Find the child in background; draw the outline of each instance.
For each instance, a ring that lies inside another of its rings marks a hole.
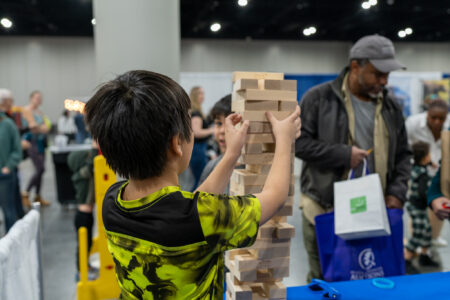
[[[130,71],[101,86],[85,107],[87,122],[93,137],[97,142],[110,167],[121,176],[130,179],[112,185],[105,195],[102,212],[109,248],[114,261],[122,299],[221,299],[223,295],[223,252],[231,249],[251,246],[256,239],[258,228],[273,216],[287,197],[289,189],[291,146],[300,133],[300,108],[280,122],[269,112],[265,114],[271,124],[276,143],[276,148],[272,165],[262,192],[254,195],[228,196],[223,194],[245,141],[249,122],[245,120],[239,130],[234,126],[243,121],[240,115],[232,114],[225,119],[225,136],[227,148],[222,158],[210,175],[193,193],[180,190],[177,176],[187,168],[192,153],[193,139],[189,112],[190,102],[188,95],[175,81],[163,75],[147,71]]]
[[[75,195],[78,206],[74,221],[74,224],[77,235],[76,264],[78,272],[76,278],[79,279],[79,256],[78,231],[81,227],[85,227],[87,229],[88,243],[88,254],[91,248],[93,239],[93,233],[94,217],[93,213],[95,201],[94,178],[93,174],[94,170],[93,165],[94,159],[98,154],[98,145],[94,142],[92,143],[93,149],[89,150],[75,151],[68,154],[67,163],[73,174],[71,178],[75,191]],[[93,268],[89,268],[89,280],[94,280],[97,275],[95,270]]]
[[[231,114],[231,94],[230,94],[220,99],[218,102],[217,101],[211,110],[210,116],[214,123],[214,137],[219,147],[220,155],[214,159],[208,162],[203,171],[200,177],[199,184],[203,183],[215,168],[222,158],[226,150],[225,131],[225,118]],[[224,192],[225,194],[229,194],[229,186],[227,186]]]
[[[412,260],[418,248],[421,247],[421,252],[419,256],[419,265],[429,267],[436,267],[440,266],[437,262],[433,261],[429,254],[429,248],[431,247],[432,235],[430,223],[428,218],[427,207],[427,191],[431,179],[427,171],[427,166],[431,163],[430,148],[429,144],[422,142],[417,142],[412,145],[414,164],[411,171],[410,186],[410,193],[409,202],[405,205],[412,220],[412,233],[405,248],[405,254],[406,270],[407,274],[416,274],[420,272],[412,264]]]

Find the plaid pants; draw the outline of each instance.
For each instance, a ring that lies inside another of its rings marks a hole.
[[[428,218],[427,209],[420,209],[416,207],[410,203],[407,203],[406,206],[408,212],[412,220],[412,234],[407,243],[406,249],[413,252],[419,247],[429,248],[431,245],[432,237],[432,233],[430,223]]]

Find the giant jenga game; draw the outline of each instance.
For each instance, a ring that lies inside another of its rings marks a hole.
[[[230,183],[230,195],[237,195],[252,194],[261,192],[273,160],[275,148],[275,141],[270,124],[265,115],[265,111],[270,111],[279,120],[286,118],[295,110],[297,103],[297,84],[295,80],[284,80],[284,73],[234,72],[233,79],[232,110],[241,114],[245,120],[250,120],[246,143],[243,149],[239,162],[245,165],[245,169],[235,169],[232,175]],[[295,232],[295,228],[287,223],[287,216],[291,216],[293,210],[294,176],[291,176],[289,194],[284,205],[270,221],[260,227],[257,240],[252,247],[228,251],[225,256],[225,263],[229,270],[226,277],[227,291],[226,290],[227,299],[245,300],[264,299],[286,299],[286,288],[281,282],[283,278],[289,276],[290,242]],[[291,161],[291,175],[293,172],[294,148],[292,144]]]

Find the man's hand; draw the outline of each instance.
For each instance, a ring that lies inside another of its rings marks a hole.
[[[4,174],[9,174],[10,173],[10,169],[8,167],[4,167],[1,169],[1,173]]]
[[[431,202],[431,206],[433,210],[433,211],[438,218],[442,220],[449,219],[450,217],[450,199],[444,197],[440,197],[435,199]]]
[[[272,131],[277,142],[280,140],[288,141],[292,143],[301,135],[301,130],[300,108],[297,104],[295,111],[285,119],[280,121],[275,118],[271,112],[266,112],[266,116],[270,123],[272,127]]]
[[[353,169],[359,166],[364,160],[368,155],[368,152],[359,148],[355,146],[352,146],[350,168]]]
[[[391,195],[387,195],[385,198],[385,200],[387,208],[393,208],[402,209],[403,207],[403,202],[401,201],[396,197]]]
[[[242,118],[240,114],[234,113],[230,115],[225,119],[225,139],[227,147],[225,154],[230,155],[236,159],[240,156],[242,148],[245,142],[248,129],[249,125],[249,120],[244,121],[242,125],[239,129],[235,128],[235,124],[236,125],[241,122]]]

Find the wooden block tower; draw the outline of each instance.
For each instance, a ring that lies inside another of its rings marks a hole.
[[[235,169],[231,177],[230,184],[230,195],[252,194],[261,192],[273,160],[275,147],[275,140],[271,130],[271,126],[265,115],[265,111],[271,111],[278,120],[288,117],[295,109],[297,104],[297,84],[295,80],[284,80],[284,73],[234,72],[233,79],[232,110],[241,114],[245,120],[250,121],[246,144],[243,148],[239,162],[245,165],[245,169]],[[294,189],[294,176],[291,176],[289,194],[284,205],[270,221],[260,227],[257,240],[253,246],[249,248],[227,251],[224,262],[230,271],[226,276],[227,292],[226,290],[227,299],[245,300],[266,299],[286,299],[286,288],[281,282],[283,278],[289,276],[290,240],[294,235],[295,228],[287,223],[287,216],[292,216]],[[293,172],[294,148],[292,146],[291,163],[291,175]]]

